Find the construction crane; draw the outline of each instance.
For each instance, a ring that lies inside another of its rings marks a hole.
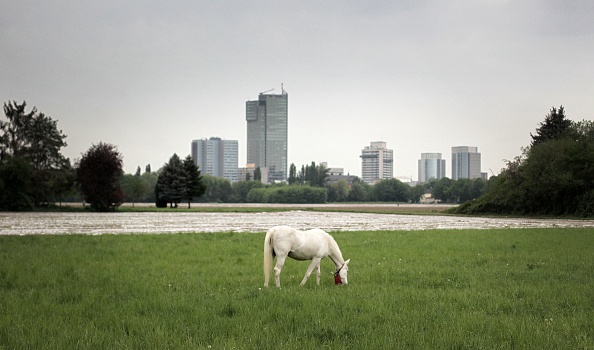
[[[274,88],[263,92],[258,93],[261,95],[269,92],[274,91]]]

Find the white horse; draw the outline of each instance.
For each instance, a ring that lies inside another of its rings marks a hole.
[[[287,226],[276,226],[268,230],[264,242],[264,273],[265,279],[264,286],[268,288],[270,271],[272,267],[273,260],[276,255],[277,260],[274,269],[276,286],[280,288],[280,273],[287,256],[297,260],[312,260],[300,285],[304,285],[311,274],[314,268],[317,268],[317,284],[320,285],[320,263],[323,258],[328,256],[336,266],[335,279],[335,284],[348,284],[347,276],[348,270],[348,264],[350,260],[344,261],[342,254],[336,242],[332,236],[320,229],[316,229],[305,231],[300,231]]]

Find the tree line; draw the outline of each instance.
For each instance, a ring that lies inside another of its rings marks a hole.
[[[135,174],[123,174],[123,157],[114,145],[102,142],[93,145],[72,165],[69,160],[61,154],[61,149],[66,146],[66,136],[57,126],[57,122],[34,108],[26,113],[26,103],[9,102],[4,104],[5,120],[0,120],[0,210],[28,210],[65,201],[84,201],[91,209],[99,211],[113,211],[124,202],[154,202],[157,207],[177,207],[182,202],[186,202],[189,208],[192,202],[291,203],[361,202],[366,201],[393,202],[416,202],[422,193],[433,190],[439,199],[446,202],[464,200],[476,195],[470,193],[466,185],[444,179],[412,188],[396,179],[384,180],[371,186],[356,178],[350,185],[345,179],[329,184],[327,167],[313,163],[301,166],[300,171],[291,163],[288,182],[266,185],[260,181],[261,173],[257,168],[253,179],[233,183],[224,179],[202,174],[189,155],[182,160],[176,153],[155,173],[148,164],[142,174],[139,166]]]
[[[531,137],[533,142],[499,174],[488,179],[436,179],[414,186],[409,186],[396,179],[386,179],[370,185],[357,178],[350,182],[343,180],[329,183],[328,168],[313,162],[298,169],[294,164],[290,164],[288,182],[264,185],[260,180],[261,174],[257,168],[253,178],[233,183],[225,179],[202,174],[189,155],[183,159],[175,154],[158,170],[154,172],[148,164],[144,172],[138,167],[135,174],[123,174],[123,158],[114,145],[101,142],[93,145],[73,164],[61,154],[61,149],[66,146],[66,136],[57,126],[57,122],[34,108],[26,113],[26,103],[9,102],[4,104],[5,121],[0,119],[0,210],[29,210],[39,207],[47,207],[63,201],[84,201],[95,211],[113,211],[124,202],[153,202],[158,207],[177,207],[180,203],[207,202],[240,203],[316,203],[339,202],[418,202],[423,194],[431,193],[434,200],[445,203],[464,203],[453,212],[474,214],[479,213],[565,215],[594,216],[594,123],[590,121],[573,122],[566,119],[563,107],[553,108]]]
[[[559,109],[553,107],[531,137],[531,144],[522,150],[522,154],[507,162],[506,168],[496,177],[492,178],[491,183],[484,195],[477,199],[466,203],[452,212],[458,213],[479,214],[490,213],[520,215],[565,215],[589,217],[594,216],[594,122],[585,120],[576,122],[566,119],[564,107],[560,105]]]

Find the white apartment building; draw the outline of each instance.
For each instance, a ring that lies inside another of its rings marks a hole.
[[[362,150],[361,156],[362,162],[362,180],[369,184],[374,184],[381,180],[393,178],[393,150],[386,147],[386,142],[382,141],[375,142],[372,142]]]
[[[216,137],[212,137],[208,139],[193,140],[191,144],[191,155],[194,162],[200,169],[201,173],[224,178],[232,182],[238,181],[238,140],[226,140]]]

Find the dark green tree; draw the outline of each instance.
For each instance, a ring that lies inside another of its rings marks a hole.
[[[289,171],[288,184],[291,185],[296,183],[297,181],[297,174],[296,167],[294,163],[291,163],[290,168],[289,166]]]
[[[164,201],[169,204],[171,208],[177,208],[182,199],[184,199],[186,194],[187,180],[187,176],[182,161],[177,154],[173,154],[168,163],[165,164],[160,171],[156,186],[157,188],[156,193],[157,201]]]
[[[199,167],[195,164],[191,156],[189,155],[183,160],[183,166],[186,176],[186,188],[184,196],[188,203],[188,208],[190,208],[192,200],[196,197],[200,197],[205,193],[206,189],[205,185],[202,180],[201,172],[199,171]]]
[[[558,111],[554,106],[550,111],[548,115],[546,116],[544,121],[540,123],[540,127],[536,129],[536,133],[534,136],[531,132],[532,144],[530,145],[534,146],[547,141],[559,138],[565,133],[570,125],[571,121],[566,119],[565,112],[563,106],[560,106]]]
[[[476,200],[465,203],[453,211],[460,213],[495,213],[521,215],[565,215],[594,216],[594,125],[593,121],[573,122],[569,121],[569,125],[549,129],[557,132],[548,132],[546,128],[540,128],[537,135],[549,135],[546,137],[533,139],[533,145],[512,161],[508,161],[506,169],[495,178],[491,179],[483,196]],[[548,121],[554,113],[554,109],[542,125],[556,124]],[[559,120],[564,119],[557,116],[559,125]]]
[[[351,186],[348,197],[348,201],[355,202],[363,202],[368,200],[369,185],[357,178]]]
[[[408,191],[408,185],[407,185],[396,179],[386,179],[378,182],[372,186],[372,198],[374,201],[387,202],[406,202],[409,196]]]
[[[243,203],[247,202],[248,195],[251,190],[255,188],[260,188],[265,186],[261,181],[249,180],[244,181],[239,181],[232,184],[232,187],[236,196],[238,202]]]
[[[49,202],[52,195],[50,184],[52,173],[66,166],[67,159],[60,152],[61,148],[66,146],[65,135],[57,127],[56,121],[42,113],[38,113],[36,107],[26,114],[26,101],[19,105],[15,102],[4,103],[4,113],[7,119],[6,121],[0,120],[0,164],[4,162],[10,157],[21,157],[29,162],[33,170],[31,176],[32,194],[35,205]]]
[[[260,181],[262,180],[262,176],[260,167],[257,167],[254,172],[254,180]]]
[[[203,180],[206,186],[206,190],[204,194],[200,199],[201,202],[213,202],[228,203],[236,201],[236,196],[230,181],[226,179],[205,174],[203,176]]]
[[[33,209],[33,203],[31,177],[33,170],[28,160],[21,157],[12,157],[0,164],[0,210],[21,211]]]
[[[295,181],[301,184],[308,184],[314,187],[325,187],[327,182],[329,169],[322,165],[316,165],[316,163],[312,161],[311,165],[302,165],[301,170],[297,176]]]
[[[347,181],[343,179],[327,186],[328,190],[328,202],[342,202],[347,201],[349,194],[350,190]]]
[[[100,211],[114,211],[117,207],[123,203],[124,197],[120,184],[120,179],[123,174],[123,158],[114,145],[101,142],[93,146],[81,157],[76,172],[79,185],[86,202],[88,202],[93,210]]]
[[[68,158],[59,169],[51,169],[49,172],[48,188],[50,193],[49,198],[52,202],[59,202],[60,206],[62,201],[66,198],[73,198],[77,196],[78,192],[76,189],[76,170],[71,166],[70,161]]]

